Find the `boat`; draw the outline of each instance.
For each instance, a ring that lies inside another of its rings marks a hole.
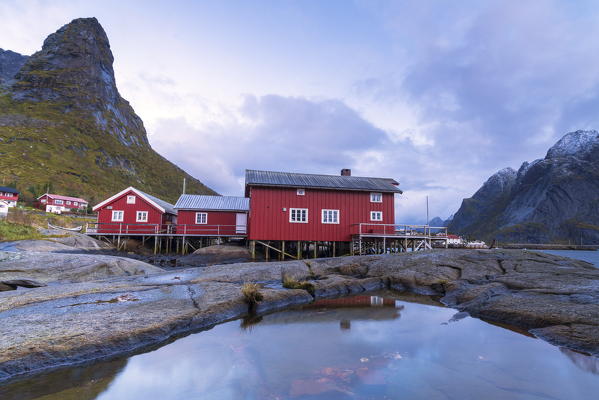
[[[55,226],[49,223],[48,224],[48,229],[53,229],[64,230],[74,232],[80,232],[83,228],[83,226],[76,227],[74,228],[70,228]]]

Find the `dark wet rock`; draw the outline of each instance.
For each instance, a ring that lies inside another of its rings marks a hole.
[[[554,344],[599,356],[599,270],[587,263],[547,254],[514,250],[441,250],[432,252],[394,255],[350,257],[286,262],[232,264],[148,274],[152,269],[147,267],[137,270],[142,275],[114,274],[76,273],[75,265],[61,271],[66,260],[56,261],[45,259],[53,276],[64,274],[63,278],[29,279],[75,283],[51,283],[47,287],[0,292],[0,380],[66,364],[83,362],[158,346],[175,337],[235,318],[248,316],[248,307],[240,290],[245,282],[260,283],[263,300],[255,307],[258,314],[283,309],[290,306],[309,303],[316,299],[336,297],[384,288],[395,288],[417,293],[436,294],[443,303],[471,316],[531,333]],[[13,274],[27,270],[27,264],[44,253],[29,253],[29,261],[0,252],[0,271]],[[283,289],[279,283],[284,275],[311,284],[313,294],[301,289]],[[71,255],[53,253],[52,257]]]
[[[16,279],[12,280],[9,280],[1,281],[2,284],[14,287],[16,290],[16,287],[33,288],[46,286],[45,284],[35,281],[27,279]]]

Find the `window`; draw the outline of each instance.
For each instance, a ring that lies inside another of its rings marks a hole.
[[[112,213],[112,221],[115,222],[122,222],[124,219],[124,211],[120,210],[113,210]]]
[[[71,201],[66,201],[66,204],[69,205],[71,204]]]
[[[331,210],[323,209],[322,212],[322,217],[321,222],[324,224],[339,224],[339,210]]]
[[[382,221],[383,219],[383,215],[382,211],[371,211],[370,214],[370,220],[373,221]]]
[[[44,198],[45,199],[41,199],[41,203],[46,203],[46,199]]]
[[[196,224],[207,224],[207,220],[208,214],[204,212],[197,212],[196,215]]]
[[[73,205],[77,206],[78,204],[79,203],[75,201],[74,203],[73,201]]]
[[[136,216],[136,222],[147,222],[148,220],[148,211],[137,211]]]
[[[370,202],[379,203],[383,202],[382,201],[382,193],[378,193],[372,192],[374,193],[370,193]]]
[[[136,196],[132,195],[128,195],[127,198],[127,204],[135,204],[136,202]]]
[[[294,223],[308,223],[308,209],[292,208],[290,208],[290,213],[289,222]]]
[[[297,193],[298,196],[304,196],[305,194],[305,189],[297,189],[296,193]]]
[[[63,204],[63,200],[56,199],[54,202],[56,205],[61,205]]]

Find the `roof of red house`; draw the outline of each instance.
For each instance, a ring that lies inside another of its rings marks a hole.
[[[261,186],[295,187],[300,188],[314,188],[340,190],[356,190],[386,192],[403,193],[398,187],[399,183],[393,179],[389,178],[381,178],[350,176],[309,174],[269,171],[246,170],[245,180],[246,185]]]
[[[449,234],[448,233],[447,238],[452,239],[460,239],[460,236],[453,234]]]
[[[226,196],[193,195],[188,194],[182,194],[174,206],[178,210],[184,210],[182,209],[193,210],[195,209],[200,210],[232,211],[249,211],[249,199],[244,197]]]
[[[73,197],[60,195],[54,194],[49,194],[47,193],[37,198],[39,200],[41,197],[46,196],[53,199],[57,199],[61,200],[78,202],[83,203],[88,203],[88,201],[84,199],[80,198]]]
[[[148,194],[140,190],[133,187],[129,187],[114,195],[93,207],[93,212],[110,202],[120,197],[129,191],[133,191],[135,193],[139,196],[143,198],[162,212],[177,215],[177,211],[174,209],[174,205],[156,197]]]
[[[19,194],[19,191],[14,188],[8,187],[0,186],[0,192],[11,193],[15,194]]]

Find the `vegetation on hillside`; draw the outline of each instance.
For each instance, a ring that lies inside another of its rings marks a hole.
[[[68,105],[63,102],[26,102],[14,101],[8,94],[0,95],[0,185],[13,185],[21,191],[23,200],[29,202],[49,190],[65,195],[82,197],[94,204],[129,186],[133,186],[171,202],[175,202],[181,192],[183,176],[187,178],[188,193],[210,194],[214,192],[155,152],[149,146],[130,148],[125,146],[114,136],[103,131],[83,112],[74,110],[68,113],[62,112]]]

